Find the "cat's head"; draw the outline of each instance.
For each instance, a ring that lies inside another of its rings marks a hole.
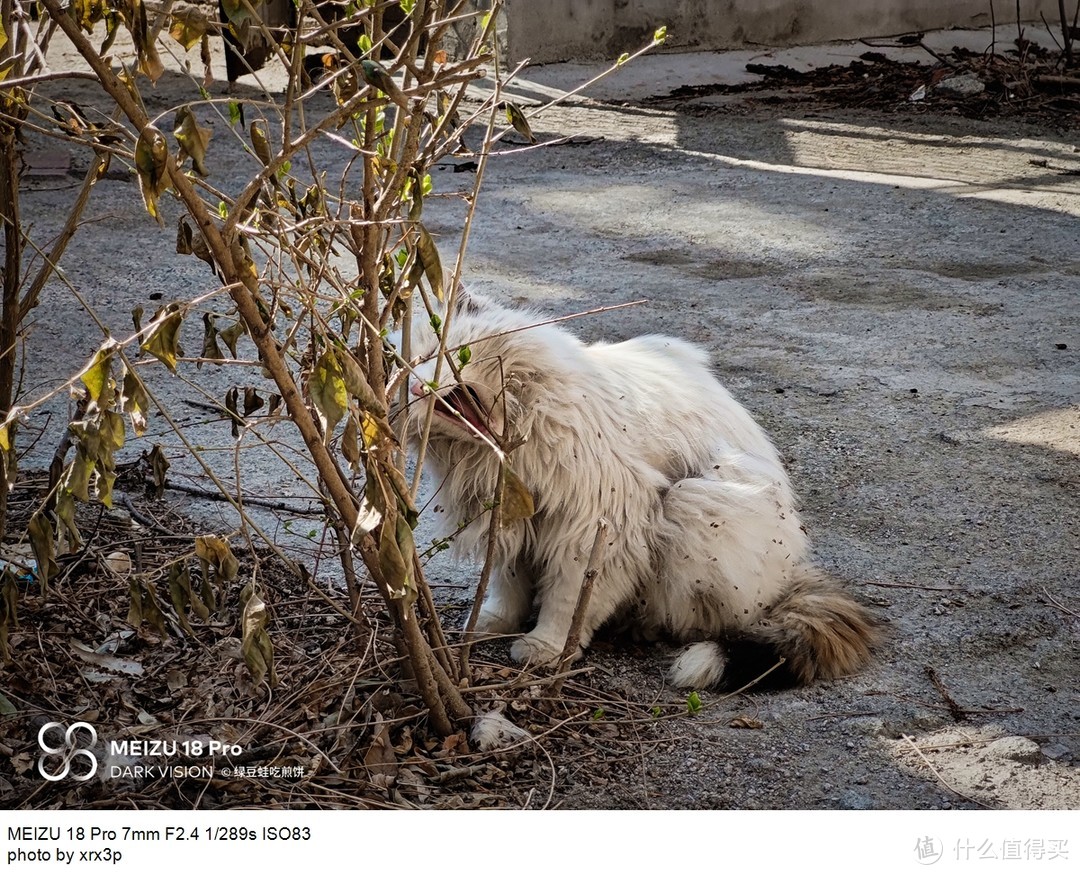
[[[507,443],[529,432],[529,422],[539,398],[544,394],[565,358],[566,348],[578,344],[574,337],[551,325],[537,325],[546,318],[533,311],[505,307],[484,296],[458,288],[451,308],[418,325],[412,333],[409,416],[409,438],[416,441],[423,429],[431,394],[436,398],[431,424],[432,437],[453,441],[469,441],[506,447]]]

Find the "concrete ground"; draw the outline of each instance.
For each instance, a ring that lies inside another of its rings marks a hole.
[[[716,56],[664,56],[606,82],[594,94],[533,118],[533,129],[549,148],[511,151],[491,161],[469,250],[465,278],[478,288],[559,315],[632,301],[641,305],[579,319],[573,329],[589,340],[660,331],[689,338],[710,350],[722,380],[766,426],[787,459],[820,563],[847,579],[888,621],[888,636],[875,664],[855,679],[713,704],[710,716],[601,777],[566,765],[554,799],[565,807],[1080,807],[1080,458],[1080,134],[1017,121],[977,121],[901,111],[890,114],[799,104],[648,107],[641,99],[716,76]],[[158,293],[168,300],[211,288],[212,278],[202,263],[172,256],[174,206],[161,232],[148,219],[131,182],[107,180],[98,185],[87,226],[64,260],[67,277],[121,334],[131,307]],[[26,386],[36,391],[90,356],[101,335],[65,314],[70,294],[54,282],[35,318],[31,349],[48,350],[48,372],[31,373]],[[613,693],[663,696],[662,670],[669,653],[606,649],[587,656]],[[39,178],[29,182],[23,213],[44,235],[71,193]],[[515,90],[527,104],[589,71],[562,67],[527,70]],[[253,489],[281,498],[296,490],[291,474],[248,459]],[[462,207],[450,198],[425,209],[432,230],[449,250]],[[220,424],[203,441],[231,477],[233,448]],[[465,586],[475,573],[444,561],[431,570],[436,580]],[[448,165],[432,171],[437,193],[472,184]],[[168,73],[151,99],[166,106],[190,84]],[[232,378],[205,367],[197,376],[219,399]],[[731,728],[729,718],[743,712],[757,716],[763,729]],[[172,440],[167,446],[181,477],[184,451]],[[334,144],[321,144],[317,156],[340,162]],[[213,522],[221,512],[180,500]],[[189,420],[213,418],[191,407]],[[199,349],[195,325],[186,346]]]

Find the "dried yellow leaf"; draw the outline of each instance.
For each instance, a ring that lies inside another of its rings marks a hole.
[[[203,177],[209,176],[209,172],[205,163],[206,153],[212,132],[209,128],[200,127],[192,110],[188,106],[183,106],[175,113],[174,136],[180,147],[178,162],[182,164],[186,156],[190,156],[192,160],[192,166],[199,175]]]
[[[184,47],[185,51],[189,51],[199,43],[207,31],[208,22],[205,16],[196,10],[192,10],[183,15],[174,13],[169,33],[170,36]]]
[[[328,442],[336,426],[344,416],[348,408],[348,394],[341,367],[336,356],[332,350],[326,350],[319,359],[308,381],[309,394],[323,427],[324,440]]]
[[[504,464],[503,469],[504,480],[501,510],[501,521],[503,525],[509,525],[515,522],[532,517],[535,512],[535,504],[533,495],[508,464]]]
[[[168,159],[168,144],[163,134],[152,125],[148,125],[141,133],[137,141],[134,155],[136,168],[144,203],[149,214],[161,224],[164,224],[158,208],[158,199],[168,187],[167,163]]]
[[[171,370],[175,371],[178,357],[182,352],[179,341],[179,332],[184,316],[183,311],[176,305],[171,305],[162,312],[166,314],[141,345],[141,349],[152,355],[164,364]],[[155,320],[162,316],[160,312],[155,316]]]

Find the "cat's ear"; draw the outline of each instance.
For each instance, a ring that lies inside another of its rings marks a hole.
[[[460,281],[451,299],[454,314],[461,314],[476,315],[492,305],[490,300],[481,294],[466,288]],[[449,283],[448,279],[447,288]]]

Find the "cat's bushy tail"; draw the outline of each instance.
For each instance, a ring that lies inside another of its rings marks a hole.
[[[691,688],[739,689],[759,678],[759,688],[780,688],[808,684],[816,680],[837,678],[855,673],[867,660],[879,636],[878,623],[870,611],[853,599],[837,581],[818,569],[802,568],[785,593],[758,622],[717,642],[705,642],[689,647],[672,666],[669,679],[677,686]]]

